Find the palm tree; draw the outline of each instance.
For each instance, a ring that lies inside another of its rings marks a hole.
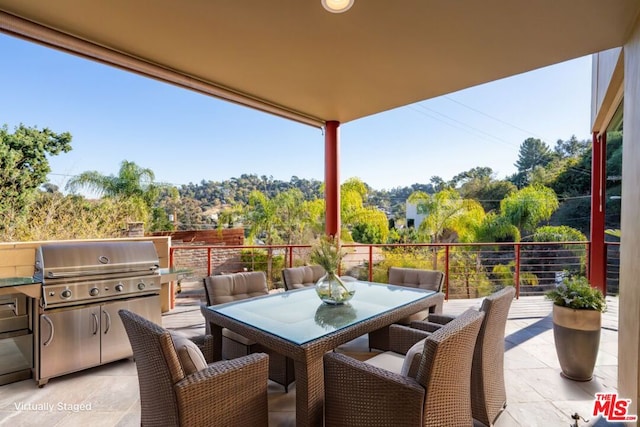
[[[268,198],[263,192],[254,189],[249,196],[249,202],[246,208],[246,221],[249,226],[249,237],[254,240],[259,237],[262,238],[267,247],[267,278],[270,283],[272,276],[273,254],[272,245],[280,242],[280,237],[278,232],[279,226],[279,217],[277,213],[277,206],[274,200]]]
[[[92,191],[102,196],[117,199],[122,198],[133,202],[136,207],[136,220],[142,220],[147,223],[153,206],[160,194],[160,187],[153,183],[155,176],[151,169],[141,167],[134,163],[126,160],[122,162],[117,176],[111,175],[107,176],[95,171],[87,171],[69,180],[65,187],[68,191],[75,192],[81,189]]]
[[[559,206],[559,202],[555,193],[552,189],[541,185],[534,184],[521,189],[506,196],[500,203],[500,209],[501,215],[508,219],[510,223],[517,227],[524,238],[526,232],[532,233],[541,221],[547,221]]]
[[[438,243],[446,241],[447,232],[454,232],[460,241],[475,241],[474,231],[482,221],[485,215],[484,209],[477,201],[470,199],[463,199],[457,191],[449,187],[433,195],[419,191],[412,193],[407,200],[416,205],[419,213],[424,213],[425,217],[417,232],[432,243]]]

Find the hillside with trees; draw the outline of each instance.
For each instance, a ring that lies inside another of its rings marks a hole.
[[[46,182],[46,176],[50,171],[47,156],[61,155],[71,149],[71,134],[21,126],[10,132],[5,125],[0,131],[0,201],[0,235],[4,241],[90,237],[116,237],[129,222],[144,222],[146,231],[201,229],[243,226],[248,237],[266,243],[303,243],[323,232],[323,185],[321,181],[294,176],[287,182],[271,177],[246,174],[219,182],[206,180],[177,187],[155,182],[153,171],[124,159],[117,175],[104,176],[94,171],[84,172],[70,180],[63,194],[57,187]],[[591,143],[573,138],[557,141],[553,149],[539,139],[529,138],[522,142],[516,163],[517,173],[503,179],[497,178],[491,168],[480,166],[458,173],[449,181],[433,175],[427,182],[385,190],[375,190],[356,177],[348,178],[341,187],[343,238],[363,243],[512,240],[532,238],[539,226],[568,226],[584,234],[589,231]],[[607,167],[608,171],[607,195],[620,196],[622,153],[622,133],[614,133],[608,137]],[[424,210],[432,213],[423,229],[407,229],[405,221],[406,200],[421,204]],[[619,228],[620,200],[607,200],[607,228]],[[97,191],[102,196],[95,201],[75,193],[82,189]],[[266,224],[278,230],[264,229]],[[540,202],[553,199],[555,203]]]

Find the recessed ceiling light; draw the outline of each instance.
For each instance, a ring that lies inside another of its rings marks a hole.
[[[321,0],[322,6],[328,11],[332,13],[341,13],[345,12],[351,8],[354,4],[354,0]]]

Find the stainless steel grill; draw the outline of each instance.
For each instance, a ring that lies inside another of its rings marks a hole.
[[[38,329],[38,341],[35,367],[37,383],[42,387],[50,378],[132,356],[132,352],[126,334],[117,312],[123,308],[133,311],[157,323],[161,323],[160,300],[161,278],[159,274],[159,257],[152,241],[109,241],[105,242],[75,242],[44,245],[37,249],[34,279],[42,283],[42,297],[40,301]]]
[[[153,243],[149,241],[127,241],[125,242],[97,242],[63,243],[41,246],[37,252],[34,278],[43,284],[42,307],[67,306],[92,301],[96,302],[112,299],[125,298],[137,295],[160,292],[160,277],[156,273],[159,267],[159,259]]]

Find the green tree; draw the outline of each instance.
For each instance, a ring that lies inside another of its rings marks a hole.
[[[349,228],[357,220],[358,214],[364,207],[364,203],[367,197],[368,190],[365,184],[358,178],[352,177],[345,181],[340,187],[341,215],[341,220],[343,224]]]
[[[576,136],[572,135],[570,139],[565,141],[560,139],[556,142],[556,146],[554,148],[555,153],[562,158],[572,157],[574,158],[579,157],[587,153],[587,152],[590,147],[590,141],[586,140],[578,140]]]
[[[497,282],[504,286],[515,286],[515,261],[512,260],[506,264],[498,264],[492,267],[492,274]],[[519,275],[519,281],[521,286],[537,286],[539,283],[538,277],[534,274],[530,272],[521,271]]]
[[[197,230],[212,225],[212,221],[208,222],[205,216],[201,201],[190,198],[181,198],[180,208],[177,210],[178,230]]]
[[[265,244],[272,245],[279,242],[277,208],[273,200],[269,199],[265,194],[257,190],[253,190],[249,196],[249,202],[246,208],[245,215],[246,224],[249,226],[249,238],[253,240],[258,239],[263,240]]]
[[[250,193],[245,217],[246,221],[249,226],[249,238],[254,241],[259,238],[267,245],[267,278],[272,278],[273,256],[273,248],[270,246],[280,242],[280,237],[278,233],[278,222],[277,207],[274,200],[270,199],[263,193],[257,190],[255,190]]]
[[[464,199],[475,199],[480,203],[486,212],[497,211],[501,200],[507,195],[517,190],[517,187],[512,183],[506,180],[495,180],[492,168],[486,167],[477,167],[461,173],[453,177],[451,183],[453,187],[460,185],[458,190]]]
[[[520,233],[517,227],[510,222],[507,218],[494,212],[490,212],[485,216],[481,225],[477,230],[476,235],[476,242],[516,242],[520,241]]]
[[[434,193],[439,192],[449,187],[449,184],[445,181],[439,176],[432,176],[430,179],[430,184],[432,187]]]
[[[455,189],[447,188],[433,195],[420,192],[414,192],[407,201],[416,205],[418,212],[426,215],[417,231],[422,241],[427,241],[435,243],[458,241],[463,242],[471,242],[475,240],[475,236],[482,223],[485,213],[481,205],[473,200],[463,199]],[[470,271],[475,268],[466,264],[475,263],[474,257],[461,251],[458,258],[461,264]],[[435,269],[438,263],[438,253],[436,247],[433,251],[433,264]],[[465,286],[470,286],[469,280],[464,280]]]
[[[518,171],[516,175],[512,179],[515,185],[521,188],[529,184],[531,178],[531,174],[537,166],[545,166],[551,161],[553,157],[548,145],[539,139],[532,138],[528,138],[521,144],[518,155],[518,159],[515,165]]]
[[[269,246],[284,243],[290,244],[301,243],[303,239],[311,239],[318,212],[318,203],[304,203],[302,191],[295,189],[289,189],[270,198],[262,192],[257,190],[252,191],[249,196],[249,202],[245,210],[245,220],[249,230],[249,238],[254,241],[260,238],[267,246],[267,277],[272,278],[273,256],[273,249]]]
[[[531,185],[509,195],[503,199],[500,205],[501,214],[520,230],[521,235],[526,232],[533,232],[537,225],[542,221],[548,220],[559,205],[555,192],[550,188],[537,185]]]
[[[587,239],[585,235],[578,230],[568,226],[543,226],[536,229],[532,237],[534,242],[563,242],[586,241]]]
[[[48,156],[53,156],[71,151],[71,134],[67,132],[58,134],[47,128],[40,130],[34,127],[27,127],[21,124],[15,128],[13,133],[9,132],[7,124],[0,128],[0,233],[4,240],[12,240],[16,237],[15,232],[15,226],[23,220],[29,205],[36,195],[38,188],[46,182],[47,174],[51,171]]]
[[[432,195],[421,192],[416,192],[409,196],[408,201],[416,205],[418,212],[426,215],[418,229],[418,233],[431,243],[437,243],[454,240],[467,241],[472,240],[476,229],[482,221],[485,214],[480,204],[473,200],[463,199],[457,191],[449,188]]]
[[[220,230],[226,227],[231,229],[241,217],[242,218],[245,212],[242,206],[238,205],[233,205],[231,206],[226,206],[221,210],[219,212],[217,218],[217,228]]]
[[[323,199],[317,198],[319,199],[309,200],[304,202],[304,211],[307,213],[309,222],[309,232],[315,237],[323,234],[324,232],[325,204]],[[311,238],[304,238],[301,243],[306,242],[314,239]]]
[[[75,195],[64,195],[59,192],[40,192],[35,198],[29,209],[27,220],[20,223],[17,228],[18,239],[23,241],[109,238],[121,237],[123,232],[126,221],[136,209],[131,200],[123,199],[104,198],[96,200],[88,200],[81,196]]]
[[[358,178],[354,177],[347,180],[341,185],[341,218],[343,226],[346,230],[356,242],[365,243],[383,243],[387,241],[389,231],[388,226],[388,221],[386,215],[375,207],[365,205],[370,191],[369,187]],[[345,235],[342,239],[346,239]]]
[[[354,221],[351,230],[352,237],[354,241],[361,243],[378,244],[387,242],[389,234],[388,221],[386,215],[382,212],[375,208],[363,208],[358,211],[357,217]]]
[[[557,177],[550,185],[559,197],[565,199],[553,217],[553,223],[569,225],[586,233],[589,229],[589,217],[591,186],[591,172],[592,154],[591,145],[586,142],[587,148],[583,150],[578,150],[579,156],[567,158]],[[622,132],[609,132],[607,136],[607,159],[606,166],[608,178],[606,182],[607,190],[607,195],[620,195],[620,177],[622,173]],[[607,198],[606,203],[606,227],[619,228],[620,201]]]
[[[182,205],[181,197],[177,188],[173,186],[166,186],[161,188],[159,199],[153,207],[152,216],[152,224],[150,229],[154,231],[171,231],[176,229],[176,223],[178,220],[178,212]]]
[[[152,209],[160,194],[160,187],[153,182],[155,175],[151,169],[141,167],[134,163],[126,160],[122,162],[117,176],[111,175],[107,176],[95,171],[87,171],[69,180],[66,186],[67,190],[75,192],[81,189],[87,189],[109,198],[122,199],[127,199],[133,202],[137,209],[132,220],[143,221],[149,230]]]
[[[307,205],[305,205],[303,193],[298,189],[292,188],[275,196],[274,200],[278,217],[278,223],[280,235],[283,241],[288,244],[300,243],[307,230],[310,225],[310,216],[307,210]]]
[[[458,174],[451,179],[450,184],[454,188],[461,184],[475,180],[490,180],[493,176],[493,170],[489,167],[475,167],[469,170]]]

